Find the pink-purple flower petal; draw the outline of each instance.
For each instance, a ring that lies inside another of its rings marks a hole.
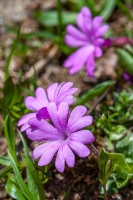
[[[26,107],[30,110],[36,111],[42,108],[43,106],[44,105],[35,98],[31,96],[30,96],[25,99],[25,103]]]
[[[71,142],[70,140],[69,145],[74,152],[80,157],[86,157],[90,154],[90,150],[83,144],[78,142],[72,141]]]
[[[28,122],[30,126],[33,130],[38,129],[46,133],[52,134],[50,133],[56,133],[56,128],[48,122],[47,121],[42,119],[43,120],[38,120],[37,118],[33,118],[28,121]]]
[[[65,38],[65,42],[68,46],[73,47],[80,47],[84,45],[87,45],[89,43],[87,41],[81,40],[70,35],[66,35]]]
[[[92,116],[85,116],[81,118],[76,121],[73,125],[69,127],[69,130],[72,132],[74,132],[86,127],[87,126],[91,125],[93,120]]]
[[[41,102],[44,106],[45,103],[47,105],[49,102],[45,91],[42,87],[38,87],[36,90],[35,95],[37,100]]]
[[[55,162],[55,166],[56,168],[59,172],[63,172],[65,168],[65,159],[63,154],[63,150],[62,147],[60,147],[57,153],[56,159]]]
[[[84,41],[87,41],[88,38],[87,38],[86,34],[85,34],[78,29],[74,26],[72,25],[68,25],[66,28],[66,33],[67,31],[68,35],[70,35],[76,38],[77,39]]]
[[[58,110],[58,119],[61,127],[65,129],[67,125],[68,116],[69,112],[69,107],[67,103],[65,102],[63,102],[59,105]]]
[[[57,143],[53,142],[50,142],[52,143],[48,143],[50,144],[45,147],[47,148],[44,148],[44,152],[41,157],[38,163],[39,166],[44,166],[49,164],[53,158],[58,149],[60,145],[60,142],[55,142]]]
[[[94,55],[92,54],[89,58],[87,62],[86,71],[89,77],[93,78],[94,76],[95,64],[94,59]]]
[[[58,87],[58,83],[55,83],[51,85],[47,88],[47,92],[48,98],[50,102],[54,102],[55,100],[55,92]]]
[[[88,144],[94,142],[95,139],[93,134],[88,130],[82,130],[75,132],[70,135],[71,140],[74,141],[79,142],[84,144]]]
[[[63,150],[63,154],[66,162],[69,167],[74,167],[75,161],[75,156],[70,147],[66,144],[65,146],[64,144]]]
[[[62,138],[60,134],[58,134],[58,131],[55,132],[51,134],[46,132],[40,131],[42,130],[33,130],[30,128],[29,127],[26,131],[26,133],[29,139],[30,139],[34,141],[50,141],[61,140]]]
[[[108,25],[104,25],[100,27],[95,33],[95,37],[100,37],[106,33],[109,27]]]
[[[68,123],[68,127],[72,126],[75,122],[77,122],[78,119],[84,116],[87,111],[87,108],[84,106],[78,106],[74,108],[71,113],[69,117]]]
[[[85,26],[84,18],[86,17],[91,18],[91,14],[90,10],[86,7],[83,7],[81,11],[77,16],[77,20],[76,21],[79,28],[80,29],[85,33],[88,33]]]

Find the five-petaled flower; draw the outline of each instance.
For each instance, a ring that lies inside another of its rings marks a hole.
[[[78,29],[72,25],[68,25],[66,29],[67,35],[65,36],[65,40],[66,44],[72,47],[76,47],[80,48],[73,53],[66,59],[64,63],[64,67],[69,68],[70,68],[69,73],[73,74],[77,72],[86,64],[86,71],[89,77],[94,77],[94,72],[95,66],[94,57],[98,57],[102,56],[102,51],[101,47],[104,45],[105,39],[103,38],[102,37],[108,29],[108,25],[103,25],[103,17],[99,16],[94,17],[93,19],[90,11],[87,7],[83,7],[77,17],[77,24],[79,29]]]
[[[49,86],[46,91],[43,88],[39,87],[36,89],[35,93],[35,97],[30,96],[25,99],[25,105],[28,109],[32,111],[32,113],[27,114],[20,119],[18,123],[18,126],[22,126],[20,130],[22,132],[26,130],[29,126],[28,122],[31,118],[35,117],[39,117],[37,118],[40,119],[43,117],[43,119],[49,119],[50,117],[47,111],[47,107],[50,102],[55,102],[57,106],[58,107],[61,102],[67,102],[69,106],[70,105],[74,102],[74,98],[73,95],[77,90],[77,88],[72,88],[70,87],[74,84],[71,82],[64,82],[60,84],[56,83],[54,83]]]
[[[83,116],[86,114],[87,110],[85,106],[76,106],[70,114],[68,102],[61,102],[57,108],[56,102],[52,102],[47,105],[47,110],[50,116],[50,123],[42,117],[40,120],[35,117],[28,121],[30,127],[26,131],[27,135],[31,140],[45,142],[34,149],[33,154],[33,158],[36,159],[40,158],[38,164],[40,166],[44,166],[50,163],[56,153],[57,153],[55,161],[55,166],[58,171],[63,172],[65,168],[65,163],[70,167],[74,167],[75,161],[75,157],[74,153],[81,157],[87,157],[90,153],[89,148],[85,144],[93,143],[94,139],[94,135],[88,130],[82,129],[91,124],[93,120],[92,116]]]

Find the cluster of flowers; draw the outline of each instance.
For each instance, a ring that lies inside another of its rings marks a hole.
[[[80,157],[87,157],[90,153],[90,149],[85,145],[94,142],[94,137],[92,133],[88,130],[82,129],[92,124],[93,119],[92,116],[83,116],[86,114],[87,110],[85,106],[78,106],[74,108],[71,113],[69,106],[74,103],[74,99],[73,95],[77,90],[77,88],[71,88],[73,84],[72,82],[64,82],[60,84],[56,83],[49,86],[46,91],[42,88],[38,87],[35,93],[35,97],[30,96],[25,99],[25,105],[32,113],[27,114],[20,119],[17,126],[21,126],[20,132],[26,131],[28,138],[34,141],[43,142],[34,149],[33,154],[33,158],[36,159],[40,158],[38,164],[40,166],[44,166],[50,163],[56,153],[55,166],[58,171],[63,172],[65,168],[65,163],[70,167],[74,167],[75,161],[75,153]]]

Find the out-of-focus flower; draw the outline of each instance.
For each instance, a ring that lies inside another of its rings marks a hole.
[[[77,88],[72,88],[70,87],[74,84],[71,82],[64,82],[60,84],[56,83],[52,84],[48,87],[46,91],[43,88],[39,87],[36,89],[35,93],[35,97],[30,96],[25,99],[25,106],[30,110],[34,112],[27,114],[20,119],[18,123],[18,126],[22,126],[20,130],[21,132],[26,130],[29,126],[28,122],[31,118],[36,117],[40,120],[43,116],[43,119],[49,119],[50,117],[47,111],[47,107],[50,102],[55,102],[55,103],[57,106],[58,107],[61,102],[66,102],[70,105],[72,104],[74,100],[73,95],[77,90]]]
[[[106,38],[104,41],[103,46],[125,46],[123,45],[128,44],[133,45],[133,40],[129,38],[125,37],[119,37],[117,38]]]
[[[125,72],[123,74],[124,79],[132,84],[133,84],[133,76]]]
[[[55,162],[55,166],[58,171],[63,172],[65,168],[65,163],[70,167],[74,167],[75,161],[75,157],[74,153],[81,157],[86,157],[90,154],[90,150],[88,148],[85,144],[93,143],[94,137],[92,133],[88,130],[82,129],[91,124],[93,120],[92,116],[84,116],[87,111],[86,107],[82,106],[76,106],[70,114],[68,104],[65,102],[61,102],[57,109],[57,105],[53,102],[48,104],[47,109],[51,119],[52,123],[51,124],[43,119],[39,120],[35,118],[30,119],[28,123],[31,127],[26,130],[27,135],[31,140],[45,142],[44,143],[35,148],[33,152],[33,158],[36,159],[40,158],[38,164],[40,166],[44,166],[50,163],[56,153],[57,153]]]
[[[72,47],[76,47],[79,48],[66,59],[64,63],[64,67],[69,68],[70,68],[69,73],[73,74],[79,71],[85,64],[86,66],[86,71],[89,77],[94,77],[95,62],[93,58],[102,56],[102,50],[101,48],[105,41],[102,37],[108,29],[108,25],[103,25],[103,19],[100,15],[92,19],[92,15],[90,11],[87,7],[83,7],[80,13],[78,14],[77,19],[77,24],[78,28],[72,25],[68,25],[66,29],[67,35],[65,36],[65,40],[66,44]],[[106,43],[105,46],[107,45]]]

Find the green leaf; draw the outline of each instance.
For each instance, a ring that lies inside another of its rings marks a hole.
[[[103,16],[103,17],[106,21],[111,15],[116,5],[117,1],[118,0],[112,0],[110,1],[104,0],[103,3],[102,11],[98,14],[102,16]]]
[[[119,153],[110,153],[106,152],[103,148],[100,153],[99,160],[99,170],[100,168],[99,177],[101,183],[102,183],[106,177],[105,176],[103,172],[105,172],[105,161],[110,160],[112,161],[112,167],[113,173],[117,174],[114,177],[115,180],[118,188],[120,188],[126,185],[129,181],[133,175],[133,168],[132,166],[127,164],[125,159],[123,155]],[[109,178],[108,176],[107,178]],[[121,183],[120,181],[121,179]]]
[[[121,153],[124,155],[127,162],[128,163],[133,165],[133,134],[129,132],[128,132],[126,136],[121,140],[118,142],[117,141],[116,148],[116,152]]]
[[[37,32],[26,33],[20,32],[20,36],[18,36],[22,39],[29,40],[33,39],[33,37],[37,37],[47,39],[54,40],[56,36],[56,35],[50,32],[44,31],[35,31]],[[7,31],[12,32],[12,33],[17,34],[17,29],[13,27],[9,26],[6,26]]]
[[[11,101],[12,101],[14,94],[14,85],[11,78],[9,78],[5,81],[3,93],[4,93],[4,102],[5,106],[9,106]]]
[[[22,192],[19,188],[17,181],[14,175],[12,174],[11,173],[8,177],[5,187],[7,193],[14,199],[20,200],[18,199],[22,200],[26,200],[26,199],[22,193]]]
[[[109,134],[110,140],[115,141],[120,140],[123,136],[125,134],[126,128],[125,127],[121,125],[116,125],[118,126],[113,126],[111,129],[110,136]]]
[[[20,94],[21,92],[21,87],[18,85],[14,85],[14,91],[12,99],[10,103],[10,106],[12,106],[18,103],[22,98]],[[18,110],[17,109],[17,111],[18,111]]]
[[[58,15],[57,11],[53,11],[55,10],[51,11],[40,12],[42,11],[36,11],[33,16],[34,16],[34,18],[38,20],[42,25],[49,27],[54,26],[58,26]],[[76,19],[77,13],[71,12],[62,12],[62,23],[63,25],[67,25],[69,23],[75,23],[76,21]]]
[[[5,119],[4,126],[4,131],[5,135],[8,145],[9,150],[12,154],[15,160],[16,163],[17,161],[16,153],[15,144],[15,135],[12,121],[11,117],[7,115]]]
[[[117,0],[117,4],[121,11],[127,16],[129,16],[127,17],[131,20],[133,20],[133,18],[132,14],[131,14],[129,9],[126,7],[125,2],[123,3],[122,4],[121,0]]]
[[[66,191],[64,196],[63,199],[64,200],[68,200],[70,197],[70,190]]]
[[[7,176],[8,173],[12,171],[12,167],[10,166],[8,166],[6,167],[1,170],[0,171],[0,179],[5,178],[3,177]]]
[[[118,48],[117,51],[119,59],[120,65],[121,63],[122,68],[130,74],[133,75],[133,56],[125,50],[120,48]]]
[[[18,129],[18,132],[22,141],[24,149],[25,155],[30,159],[31,159],[28,148],[27,144],[23,136]]]
[[[33,32],[25,34],[21,34],[21,37],[25,39],[31,39],[36,36],[37,37],[41,38],[46,39],[54,40],[56,36],[56,35],[50,32],[44,31],[36,31],[38,32]]]
[[[97,85],[93,88],[88,91],[83,95],[82,95],[78,101],[77,102],[75,106],[84,104],[91,100],[95,97],[100,95],[105,92],[108,88],[114,85],[116,83],[113,81],[107,81],[102,83],[101,83]]]
[[[37,187],[33,178],[31,175],[31,174],[27,168],[27,181],[29,190],[34,196],[34,198],[35,196],[37,200],[38,198],[39,200],[38,195],[36,188]]]
[[[123,167],[116,164],[115,166],[115,170],[117,175],[115,176],[114,177],[117,187],[117,188],[121,188],[127,185],[133,176],[133,172],[132,170],[130,174],[129,171],[130,170],[123,168]]]
[[[118,192],[117,186],[113,176],[114,176],[114,174],[113,172],[107,181],[106,184],[106,189],[107,195],[112,195],[117,192]],[[99,191],[102,196],[104,193],[103,187],[100,185],[99,190],[101,191]]]
[[[16,178],[18,182],[18,184],[21,190],[25,197],[29,200],[36,200],[36,199],[32,193],[28,190],[27,186],[24,181],[19,171],[19,169],[15,162],[15,161],[11,153],[9,151],[10,162],[11,160],[11,165],[15,174]]]
[[[35,187],[36,186],[38,199],[41,200],[41,199],[45,200],[45,195],[43,186],[40,179],[39,180],[39,175],[34,166],[30,160],[26,155],[22,154],[22,157],[25,164],[27,168],[30,175],[34,181],[34,186],[32,187]]]
[[[10,165],[11,165],[9,157],[4,156],[0,156],[0,164],[9,166]]]

